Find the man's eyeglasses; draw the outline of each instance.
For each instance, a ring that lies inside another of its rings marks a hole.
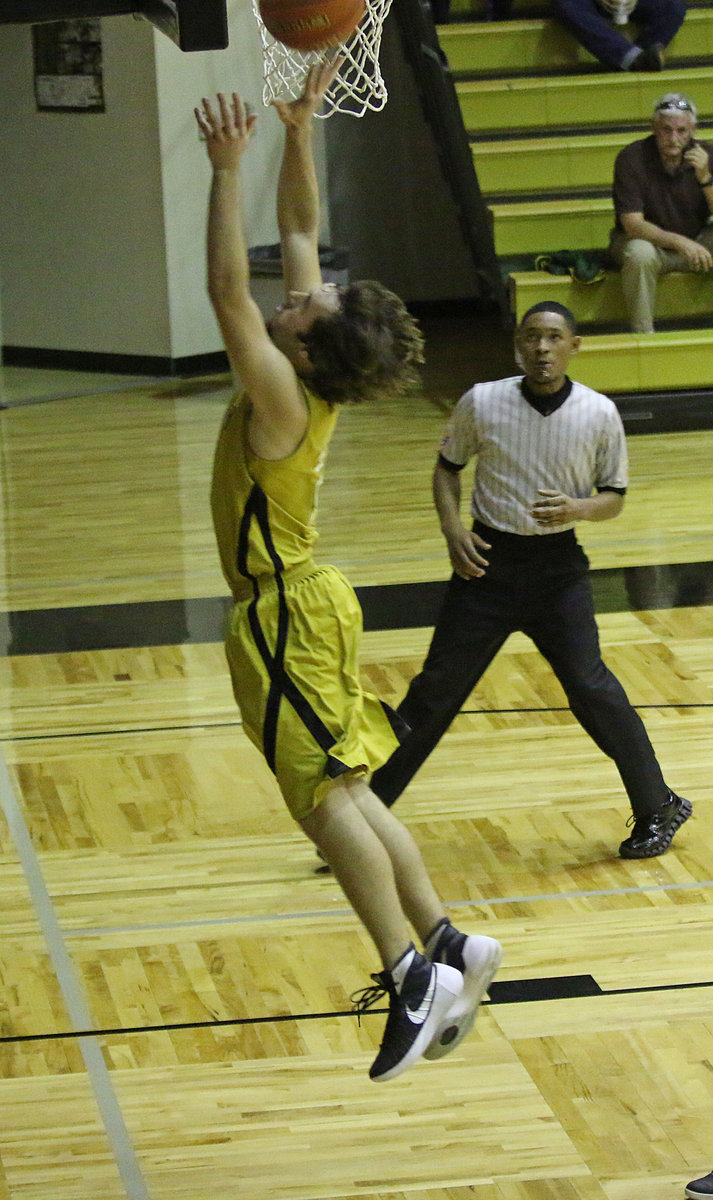
[[[661,101],[655,105],[654,112],[669,110],[676,110],[686,111],[693,114],[693,107],[686,99],[681,99]]]

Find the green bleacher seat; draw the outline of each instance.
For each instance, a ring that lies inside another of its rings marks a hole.
[[[533,19],[490,22],[455,23],[439,27],[439,40],[454,74],[473,75],[511,72],[519,75],[531,71],[569,70],[582,66],[597,69],[596,61],[561,24],[553,20]],[[706,56],[713,57],[713,9],[693,9],[688,12],[685,22],[667,49],[666,56],[669,65]]]
[[[575,312],[579,321],[585,324],[626,324],[627,316],[622,294],[620,273],[615,270],[607,271],[604,279],[596,283],[585,284],[566,276],[558,276],[537,270],[524,272],[513,272],[508,278],[511,309],[517,322],[532,305],[542,300],[550,299],[565,305]],[[657,291],[656,315],[661,319],[700,318],[710,316],[713,320],[713,278],[703,274],[672,272],[661,277]]]
[[[600,283],[586,284],[526,268],[538,254],[564,250],[605,250],[614,219],[611,192],[614,159],[621,148],[647,132],[654,103],[666,90],[683,90],[698,104],[701,136],[713,121],[713,4],[692,6],[668,53],[668,63],[681,65],[665,72],[606,72],[535,0],[514,0],[512,21],[484,21],[485,5],[475,0],[452,0],[452,23],[439,28],[440,41],[453,76],[480,188],[492,217],[496,252],[510,287],[513,311],[519,319],[531,304],[548,297],[566,304],[586,327],[618,330],[622,332],[587,332],[573,375],[594,387],[611,392],[646,392],[664,389],[710,388],[713,383],[713,329],[679,328],[642,336],[628,333],[619,272],[609,271]],[[673,273],[661,278],[657,296],[657,316],[663,323],[702,323],[713,316],[713,276]]]

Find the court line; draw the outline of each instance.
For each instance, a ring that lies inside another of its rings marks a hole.
[[[0,745],[28,744],[100,737],[117,737],[130,735],[151,734],[235,728],[242,728],[242,719],[233,717],[220,721],[195,720],[178,724],[113,728],[97,728],[40,734],[34,733],[0,735]],[[551,707],[515,708],[461,709],[454,719],[463,716],[479,716],[534,714],[571,713],[570,706]],[[685,702],[666,701],[661,703],[631,704],[636,711],[661,710],[665,711],[682,709],[689,710],[713,708],[713,701]]]
[[[194,920],[90,928],[66,929],[64,935],[67,939],[155,931],[193,929],[219,926],[248,925],[286,921],[317,920],[334,917],[356,916],[350,907],[321,910],[310,910],[285,913],[209,918]],[[502,897],[460,900],[444,900],[444,905],[448,909],[520,904],[586,897],[620,896],[691,890],[705,890],[713,888],[713,880],[697,882],[619,888],[578,890],[513,897]]]
[[[94,385],[86,384],[88,390],[51,392],[34,395],[15,396],[7,391],[0,400],[0,409],[13,409],[42,403],[66,400],[83,399],[111,393],[120,393],[139,390],[149,390],[156,384],[169,384],[173,382],[173,377],[167,375],[152,377],[138,376],[110,383],[101,383],[97,381]]]
[[[590,974],[581,976],[541,977],[529,979],[492,982],[488,990],[488,997],[482,1001],[483,1005],[538,1003],[549,1000],[566,1000],[648,994],[670,991],[688,991],[713,987],[713,980],[606,989],[601,988]],[[22,1035],[7,1035],[0,1037],[0,1044],[91,1038],[96,1037],[98,1032],[104,1037],[146,1033],[159,1033],[197,1029],[236,1027],[349,1017],[364,1017],[353,1009],[295,1013],[280,1013],[257,1017],[243,1017],[167,1023],[158,1025],[123,1027],[108,1027],[99,1031],[91,1030]],[[369,1015],[388,1013],[388,1008],[373,1007],[369,1009]]]
[[[98,1040],[100,1032],[92,1029],[92,1018],[86,1003],[82,987],[67,949],[29,832],[15,792],[4,756],[0,752],[0,801],[61,992],[74,1031],[66,1036],[78,1037],[80,1049],[101,1118],[128,1200],[151,1200]],[[81,1036],[75,1030],[82,1030]]]

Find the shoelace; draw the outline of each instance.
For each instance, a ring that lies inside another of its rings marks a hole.
[[[372,974],[371,978],[375,981],[372,986],[368,986],[353,993],[350,997],[353,1009],[357,1016],[359,1026],[361,1015],[366,1011],[373,1008],[383,997],[390,994],[390,990],[380,974]]]
[[[634,826],[638,823],[642,825],[649,825],[653,819],[659,817],[664,809],[675,800],[674,794],[670,793],[669,798],[662,806],[651,814],[637,818],[632,812],[626,823],[627,828]]]

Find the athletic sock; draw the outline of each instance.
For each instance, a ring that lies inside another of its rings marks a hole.
[[[426,953],[432,962],[441,962],[453,967],[464,974],[466,967],[462,952],[468,937],[456,929],[449,920],[445,919],[439,923],[429,936],[425,947]]]
[[[389,973],[393,981],[397,994],[400,994],[407,975],[416,955],[416,950],[414,944],[410,943],[403,955],[398,960]]]

